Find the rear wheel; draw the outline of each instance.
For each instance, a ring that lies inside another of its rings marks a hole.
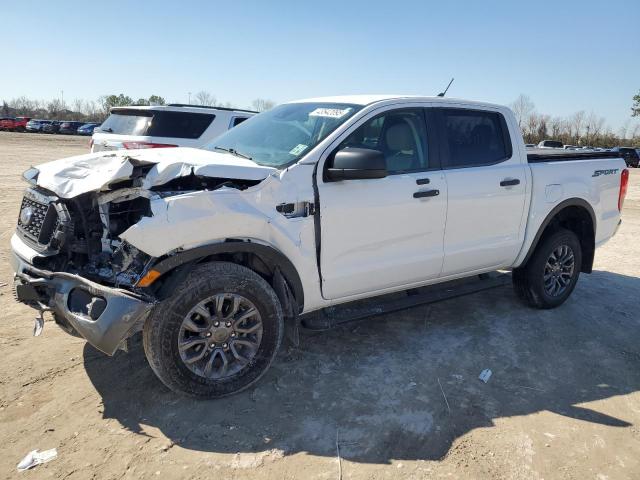
[[[143,333],[145,353],[152,368],[159,378],[174,391],[197,397],[216,398],[239,392],[257,381],[268,369],[276,355],[282,339],[284,329],[282,309],[274,291],[264,279],[248,268],[235,264],[223,262],[213,262],[197,267],[171,297],[156,307],[145,324]]]
[[[529,305],[535,308],[545,309],[554,308],[565,302],[572,292],[578,280],[581,267],[581,247],[577,236],[571,231],[564,229],[559,229],[544,239],[537,247],[534,253],[525,266],[513,270],[513,283],[516,294]]]

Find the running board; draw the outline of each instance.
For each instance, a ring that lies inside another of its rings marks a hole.
[[[433,303],[511,284],[511,273],[490,272],[490,273],[399,292],[326,308],[300,317],[301,324],[306,328],[313,330],[326,330],[342,324],[406,309],[414,307]]]

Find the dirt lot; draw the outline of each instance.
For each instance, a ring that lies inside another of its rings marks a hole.
[[[507,286],[324,332],[304,332],[300,347],[284,349],[271,370],[254,389],[221,401],[197,401],[173,395],[156,379],[146,363],[140,346],[110,359],[47,322],[42,337],[31,338],[34,311],[13,302],[8,252],[23,187],[18,175],[32,164],[87,152],[87,138],[1,133],[0,138],[0,411],[0,472],[4,478],[130,478],[339,479],[400,478],[542,478],[603,479],[640,478],[640,319],[638,303],[640,280],[640,171],[634,171],[619,234],[597,253],[594,274],[583,275],[571,299],[559,309],[542,312],[524,308]],[[58,448],[58,459],[19,475],[15,465],[30,449]],[[483,368],[491,368],[494,374],[486,385],[476,378]]]

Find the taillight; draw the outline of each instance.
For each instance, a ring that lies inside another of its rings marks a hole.
[[[628,188],[629,176],[629,169],[623,169],[621,174],[620,183],[619,195],[618,202],[618,207],[619,211],[622,211],[623,204],[627,193]]]
[[[126,149],[137,149],[158,148],[162,148],[177,147],[177,145],[171,144],[165,144],[146,142],[139,142],[135,141],[133,142],[123,142],[123,147]]]

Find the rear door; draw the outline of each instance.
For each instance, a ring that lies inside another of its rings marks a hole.
[[[484,269],[510,266],[516,258],[522,244],[525,228],[526,168],[512,145],[508,123],[500,111],[469,108],[438,108],[434,111],[438,128],[439,140],[448,193],[448,205],[446,229],[444,239],[444,261],[442,275],[447,276]]]
[[[392,289],[438,277],[442,268],[444,226],[446,214],[446,184],[432,147],[432,138],[426,127],[424,110],[420,108],[403,108],[370,115],[365,119],[333,148],[323,167],[331,166],[331,154],[342,148],[351,147],[381,150],[385,156],[389,174],[387,178],[330,182],[322,179],[322,173],[318,172],[318,186],[320,202],[322,291],[324,298],[335,299]]]

